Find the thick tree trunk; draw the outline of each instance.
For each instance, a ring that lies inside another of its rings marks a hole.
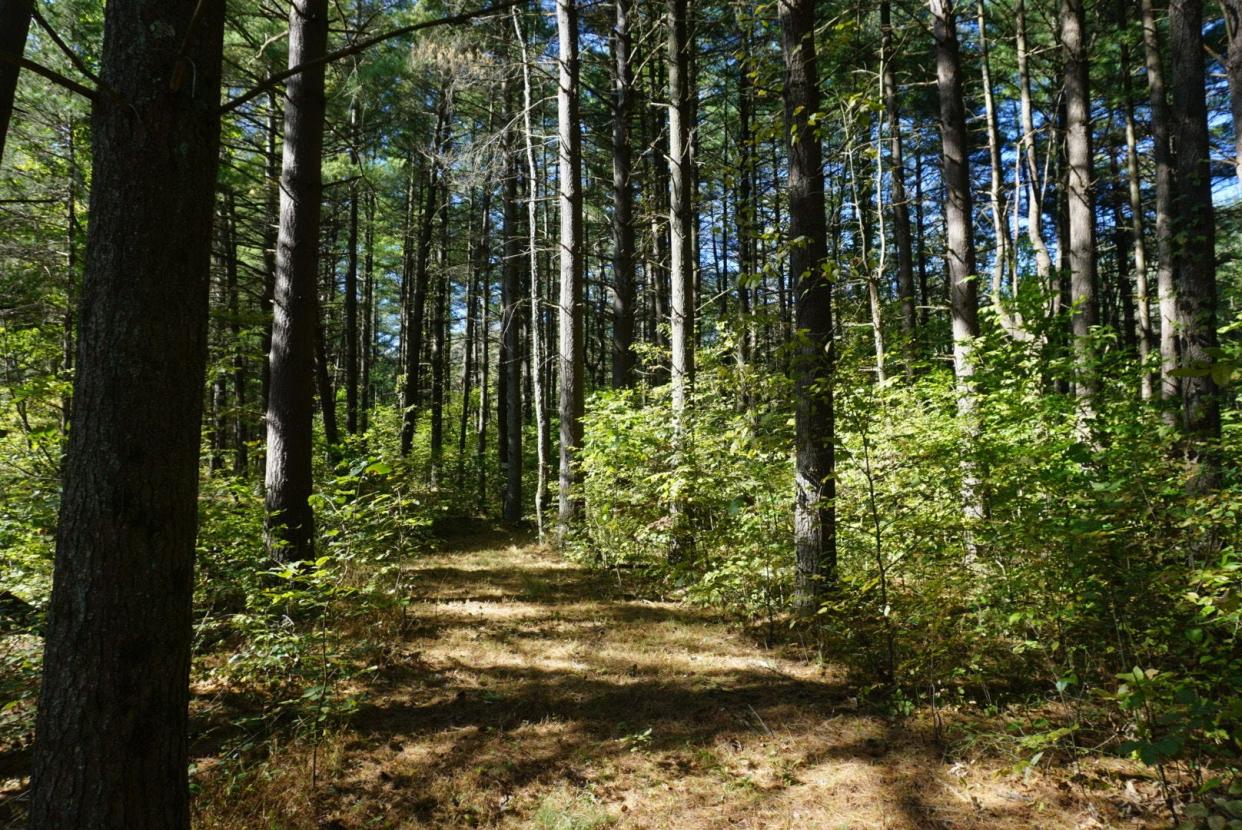
[[[295,562],[314,558],[314,518],[308,499],[312,489],[312,429],[316,343],[319,316],[317,287],[322,184],[321,165],[325,107],[323,66],[317,64],[290,78],[286,88],[285,120],[272,344],[270,356],[271,370],[267,418],[266,493],[268,544],[273,559]],[[289,11],[289,67],[295,67],[326,54],[328,23],[328,0],[294,0]]]
[[[1066,153],[1068,180],[1067,192],[1069,220],[1068,257],[1075,380],[1075,390],[1080,402],[1080,416],[1091,417],[1098,385],[1096,360],[1091,341],[1091,330],[1098,322],[1096,241],[1089,66],[1087,51],[1083,0],[1061,0],[1061,35],[1065,65],[1064,93],[1066,112]]]
[[[582,305],[584,272],[583,211],[581,184],[581,144],[579,102],[578,14],[575,0],[556,0],[559,48],[558,131],[560,230],[559,334],[558,341],[560,444],[560,462],[558,536],[563,543],[580,510],[581,500],[576,491],[579,477],[574,453],[581,447],[584,404],[583,317]]]
[[[0,53],[15,58],[23,55],[34,6],[33,0],[0,0]],[[15,92],[20,69],[14,61],[0,59],[0,160],[2,160],[14,104]]]
[[[1221,436],[1220,392],[1211,369],[1217,356],[1215,232],[1202,32],[1203,24],[1202,0],[1171,0],[1169,10],[1172,98],[1172,110],[1175,114],[1173,141],[1177,149],[1175,174],[1178,187],[1174,202],[1177,275],[1176,295],[1181,367],[1190,371],[1182,382],[1183,416],[1188,439],[1188,455],[1193,467],[1191,490],[1197,492],[1216,488],[1220,481],[1220,459],[1217,445]]]
[[[824,271],[827,249],[824,179],[819,138],[810,118],[820,110],[814,33],[816,20],[814,0],[781,0],[779,11],[785,70],[783,95],[786,143],[789,156],[789,268],[796,295],[797,346],[791,367],[795,383],[795,449],[796,497],[794,523],[797,581],[796,605],[804,612],[814,612],[826,586],[835,581],[836,561],[833,392],[834,348],[832,338],[832,292]]]
[[[669,0],[667,10],[669,163],[670,293],[671,397],[676,463],[680,462],[687,440],[685,416],[690,401],[694,368],[694,320],[695,298],[693,247],[693,162],[691,149],[690,55],[692,47],[689,39],[688,0]],[[675,559],[684,555],[692,541],[689,537],[682,503],[675,501],[671,506],[674,519],[673,545],[669,555]]]
[[[957,406],[959,414],[967,423],[967,430],[973,434],[977,428],[974,423],[975,397],[973,378],[975,371],[972,341],[979,336],[975,248],[972,233],[973,206],[970,186],[969,149],[962,90],[962,80],[955,14],[951,0],[930,0],[936,46],[937,84],[939,97],[943,160],[943,178],[946,190],[945,212],[947,285],[952,328],[954,369],[957,382]],[[962,463],[962,500],[968,525],[981,520],[984,512],[977,470],[971,460]],[[973,542],[967,529],[967,549],[973,557]]]
[[[1160,314],[1160,398],[1170,402],[1180,396],[1180,379],[1173,374],[1178,365],[1174,271],[1174,238],[1173,215],[1174,182],[1170,143],[1170,129],[1171,119],[1164,82],[1163,66],[1153,0],[1141,0],[1142,23],[1151,111],[1152,154],[1155,165],[1157,268],[1157,285]],[[1171,420],[1174,414],[1169,409],[1168,416]]]
[[[499,368],[500,374],[505,380],[504,393],[506,398],[503,422],[499,425],[507,448],[502,516],[508,523],[521,520],[523,510],[522,501],[523,450],[522,363],[521,239],[518,213],[519,191],[519,166],[514,129],[506,133],[508,167],[504,193],[504,254],[502,274],[502,300],[501,333],[504,357]]]
[[[632,39],[629,24],[631,0],[615,0],[615,25],[611,42],[614,56],[613,165],[614,212],[612,221],[613,231],[613,304],[612,383],[614,388],[628,387],[634,383],[635,356],[632,350],[635,324],[635,248],[631,154],[629,132],[633,86],[633,72],[630,61]]]
[[[100,97],[92,116],[93,169],[85,271],[80,308],[73,420],[67,449],[32,767],[29,826],[35,830],[188,830],[188,692],[192,626],[191,615],[204,374],[206,369],[212,216],[219,145],[218,110],[224,3],[162,3],[110,0],[105,11],[101,77],[119,98]]]

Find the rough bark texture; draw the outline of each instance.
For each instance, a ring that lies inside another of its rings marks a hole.
[[[198,465],[207,341],[212,215],[219,142],[218,106],[224,2],[110,0],[105,13],[102,78],[122,99],[97,101],[92,118],[93,168],[89,234],[80,308],[73,418],[68,445],[32,767],[30,826],[38,830],[181,830],[188,827],[188,692]]]
[[[1183,418],[1189,441],[1188,453],[1195,468],[1191,487],[1199,491],[1216,487],[1220,477],[1220,460],[1215,446],[1221,435],[1220,392],[1210,370],[1218,344],[1216,325],[1216,292],[1215,231],[1211,182],[1209,138],[1205,94],[1206,85],[1202,35],[1203,11],[1201,0],[1172,0],[1169,8],[1172,97],[1178,190],[1174,202],[1177,275],[1177,316],[1182,366],[1193,371],[1182,382]]]
[[[506,481],[503,502],[503,518],[514,523],[522,518],[522,488],[523,466],[522,431],[523,421],[522,394],[522,314],[521,281],[522,255],[518,206],[519,194],[519,165],[514,130],[505,133],[509,163],[504,193],[504,265],[502,275],[502,300],[501,333],[504,358],[500,367],[500,374],[505,379],[504,394],[506,398],[503,424],[499,424],[507,449]]]
[[[584,404],[583,319],[582,303],[584,266],[579,96],[578,17],[575,0],[556,0],[559,46],[558,135],[560,230],[559,336],[558,341],[560,440],[560,461],[558,533],[562,541],[580,511],[580,498],[575,492],[578,481],[574,452],[581,446]]]
[[[1164,82],[1163,65],[1154,9],[1152,0],[1141,0],[1142,25],[1151,110],[1152,155],[1155,165],[1157,264],[1157,285],[1160,313],[1160,397],[1166,401],[1176,399],[1180,393],[1179,379],[1171,373],[1177,368],[1176,311],[1173,252],[1173,203],[1174,185],[1170,143],[1170,129],[1171,119]]]
[[[792,363],[796,398],[795,431],[796,499],[794,519],[798,604],[803,610],[814,611],[826,585],[835,579],[836,563],[834,453],[832,293],[823,269],[827,254],[827,233],[820,142],[810,119],[819,109],[816,54],[814,40],[815,0],[782,0],[779,10],[785,69],[783,98],[789,165],[788,185],[790,250],[789,268],[796,295],[797,350]]]
[[[33,0],[0,0],[0,52],[12,56],[19,57],[23,55],[33,9]],[[0,60],[0,161],[3,157],[7,134],[12,114],[16,87],[20,69],[15,62]]]
[[[629,125],[633,84],[633,72],[630,62],[632,39],[629,26],[630,0],[615,0],[615,26],[611,42],[614,55],[613,168],[614,211],[612,220],[613,234],[613,311],[612,384],[614,388],[628,387],[634,383],[635,356],[632,350],[635,324],[635,242],[633,218],[633,191]]]
[[[974,365],[971,342],[979,335],[976,272],[976,255],[973,241],[968,139],[963,101],[959,49],[952,0],[930,0],[936,49],[937,77],[941,122],[943,177],[945,185],[946,262],[953,341],[954,369],[957,382],[957,408],[970,432],[974,431],[975,390],[973,385]],[[962,466],[962,499],[967,523],[980,520],[983,515],[977,471],[970,459],[964,459]],[[968,533],[968,547],[973,556],[973,546]]]
[[[1097,387],[1095,359],[1091,345],[1091,329],[1099,322],[1096,292],[1097,272],[1091,122],[1091,107],[1083,0],[1061,0],[1061,35],[1065,65],[1064,93],[1066,112],[1066,148],[1068,183],[1067,193],[1069,220],[1068,256],[1075,379],[1075,389],[1088,415]]]
[[[275,288],[267,422],[266,508],[268,515],[269,546],[274,559],[297,561],[314,558],[314,516],[308,501],[312,487],[312,427],[315,380],[316,331],[319,321],[317,286],[322,189],[321,164],[325,107],[323,65],[317,65],[292,77],[287,84]],[[289,11],[289,67],[293,67],[326,54],[328,23],[328,0],[294,0]]]

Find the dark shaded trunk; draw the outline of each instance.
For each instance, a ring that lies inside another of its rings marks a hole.
[[[779,11],[785,69],[783,95],[786,143],[789,157],[789,268],[796,295],[797,344],[791,367],[795,384],[795,442],[796,502],[794,519],[797,583],[796,604],[805,612],[814,612],[826,586],[835,581],[836,559],[834,453],[834,423],[832,377],[835,351],[832,338],[832,292],[824,270],[828,244],[820,140],[809,118],[819,111],[815,33],[815,0],[781,0]]]
[[[272,344],[274,303],[277,263],[278,230],[280,225],[280,189],[281,161],[277,151],[280,109],[277,105],[277,95],[273,92],[269,97],[269,108],[267,120],[265,164],[265,207],[263,233],[264,286],[261,301],[261,311],[263,316],[262,363],[260,382],[260,400],[265,440],[271,376],[270,356]]]
[[[16,58],[23,56],[34,5],[33,0],[0,0],[0,53]],[[3,157],[7,134],[11,121],[17,82],[20,72],[19,66],[11,60],[0,60],[0,161]]]
[[[1192,491],[1200,492],[1218,487],[1220,480],[1219,440],[1221,436],[1220,392],[1212,368],[1217,356],[1215,230],[1213,207],[1203,41],[1203,10],[1201,0],[1171,0],[1169,10],[1173,129],[1173,146],[1177,147],[1175,175],[1178,186],[1174,200],[1177,319],[1180,342],[1180,366],[1188,372],[1182,383],[1183,418],[1188,440],[1188,456],[1193,466]]]
[[[318,64],[289,79],[286,89],[283,162],[280,192],[280,220],[277,249],[267,435],[266,500],[269,555],[280,561],[303,561],[314,557],[314,516],[308,500],[312,489],[312,429],[317,330],[319,326],[318,277],[322,184],[321,165],[325,107],[323,66]],[[294,67],[325,54],[328,28],[328,0],[293,0],[289,21],[289,67]]]
[[[1140,364],[1146,368],[1154,341],[1150,310],[1147,247],[1145,233],[1145,217],[1138,157],[1137,133],[1135,121],[1129,46],[1124,41],[1121,45],[1121,66],[1123,82],[1128,193],[1131,222],[1130,238],[1134,260],[1137,320],[1137,345]],[[1140,393],[1143,400],[1150,400],[1154,393],[1151,374],[1144,369],[1140,381]],[[1125,3],[1120,3],[1119,8],[1123,10],[1123,24]]]
[[[248,466],[248,451],[245,413],[246,401],[246,365],[241,339],[241,319],[238,274],[238,245],[234,196],[231,190],[224,193],[224,231],[226,244],[225,253],[225,285],[227,302],[229,345],[233,393],[233,473],[238,476],[245,476]]]
[[[212,216],[219,143],[218,107],[224,3],[158,3],[111,0],[105,10],[101,77],[120,97],[99,99],[92,114],[93,175],[74,391],[73,428],[68,439],[32,766],[29,825],[38,830],[188,830],[188,698],[200,436],[206,363]]]
[[[375,321],[376,309],[374,293],[374,247],[375,197],[373,192],[369,192],[366,204],[366,225],[361,343],[361,399],[360,426],[363,433],[368,429],[369,413],[374,405],[374,395],[371,378],[375,354]]]
[[[1226,66],[1229,80],[1230,102],[1235,134],[1235,166],[1239,180],[1242,181],[1242,131],[1239,127],[1242,123],[1242,0],[1222,0],[1221,4],[1225,15],[1229,42]]]
[[[523,464],[522,431],[522,332],[523,306],[521,292],[521,243],[518,207],[519,197],[519,163],[513,130],[506,134],[509,161],[504,193],[504,263],[502,273],[502,295],[501,340],[503,345],[500,375],[504,380],[504,419],[500,424],[506,448],[505,464],[506,480],[503,501],[503,518],[514,523],[522,518],[522,482]]]
[[[349,218],[347,260],[344,290],[344,351],[346,398],[346,431],[352,435],[357,434],[359,425],[358,413],[359,405],[359,370],[358,279],[358,198],[357,183],[351,183],[349,194]]]
[[[754,139],[752,131],[752,115],[754,104],[754,95],[750,54],[752,25],[748,11],[738,11],[738,15],[742,44],[738,68],[738,142],[739,154],[736,204],[738,259],[737,289],[741,330],[738,336],[737,358],[740,365],[746,365],[751,361],[755,348],[755,328],[752,316],[752,293],[753,276],[756,271],[756,210],[754,202],[755,162]]]
[[[434,302],[431,325],[432,329],[430,358],[431,376],[430,474],[432,485],[440,483],[444,442],[444,409],[446,389],[445,384],[448,360],[451,353],[448,338],[448,307],[451,284],[448,273],[449,263],[449,189],[447,171],[442,171],[440,187],[440,236]]]

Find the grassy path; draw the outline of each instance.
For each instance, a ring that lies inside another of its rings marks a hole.
[[[1025,781],[1000,762],[949,763],[919,726],[898,726],[860,710],[840,676],[805,662],[783,659],[705,613],[678,605],[626,599],[612,577],[580,569],[526,539],[479,527],[413,564],[407,639],[394,645],[396,659],[368,693],[366,706],[317,753],[319,785],[312,795],[306,788],[306,759],[295,746],[271,759],[270,773],[238,795],[236,816],[219,800],[198,823],[200,827],[439,828],[730,828],[1065,828],[1146,826],[1124,816],[1125,801],[1039,775]],[[309,814],[289,805],[314,803]]]

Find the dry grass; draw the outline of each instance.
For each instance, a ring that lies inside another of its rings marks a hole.
[[[366,828],[534,828],[541,830],[760,828],[850,828],[986,830],[1166,827],[1154,784],[1141,769],[1115,759],[1015,773],[1012,759],[980,740],[968,757],[946,758],[923,714],[897,724],[866,711],[841,673],[765,649],[705,610],[629,598],[610,576],[574,566],[524,537],[475,526],[411,565],[407,577],[415,601],[403,614],[342,635],[385,642],[380,670],[362,691],[363,707],[321,739],[269,740],[239,760],[219,757],[232,717],[261,705],[242,690],[196,687],[195,814],[198,830],[362,830]],[[0,755],[0,827],[19,826],[28,753],[16,745]]]
[[[1002,760],[946,761],[917,717],[899,726],[861,710],[839,674],[762,649],[708,613],[673,604],[625,600],[609,577],[575,567],[525,539],[491,531],[456,538],[439,554],[418,560],[410,576],[416,597],[402,641],[391,644],[392,661],[368,691],[367,705],[317,747],[318,783],[312,790],[309,742],[280,746],[249,770],[200,759],[195,825],[204,830],[266,830],[477,827],[588,830],[599,828],[951,828],[955,830],[1164,826],[1152,813],[1153,794],[1131,769],[1099,766],[1021,776]]]

